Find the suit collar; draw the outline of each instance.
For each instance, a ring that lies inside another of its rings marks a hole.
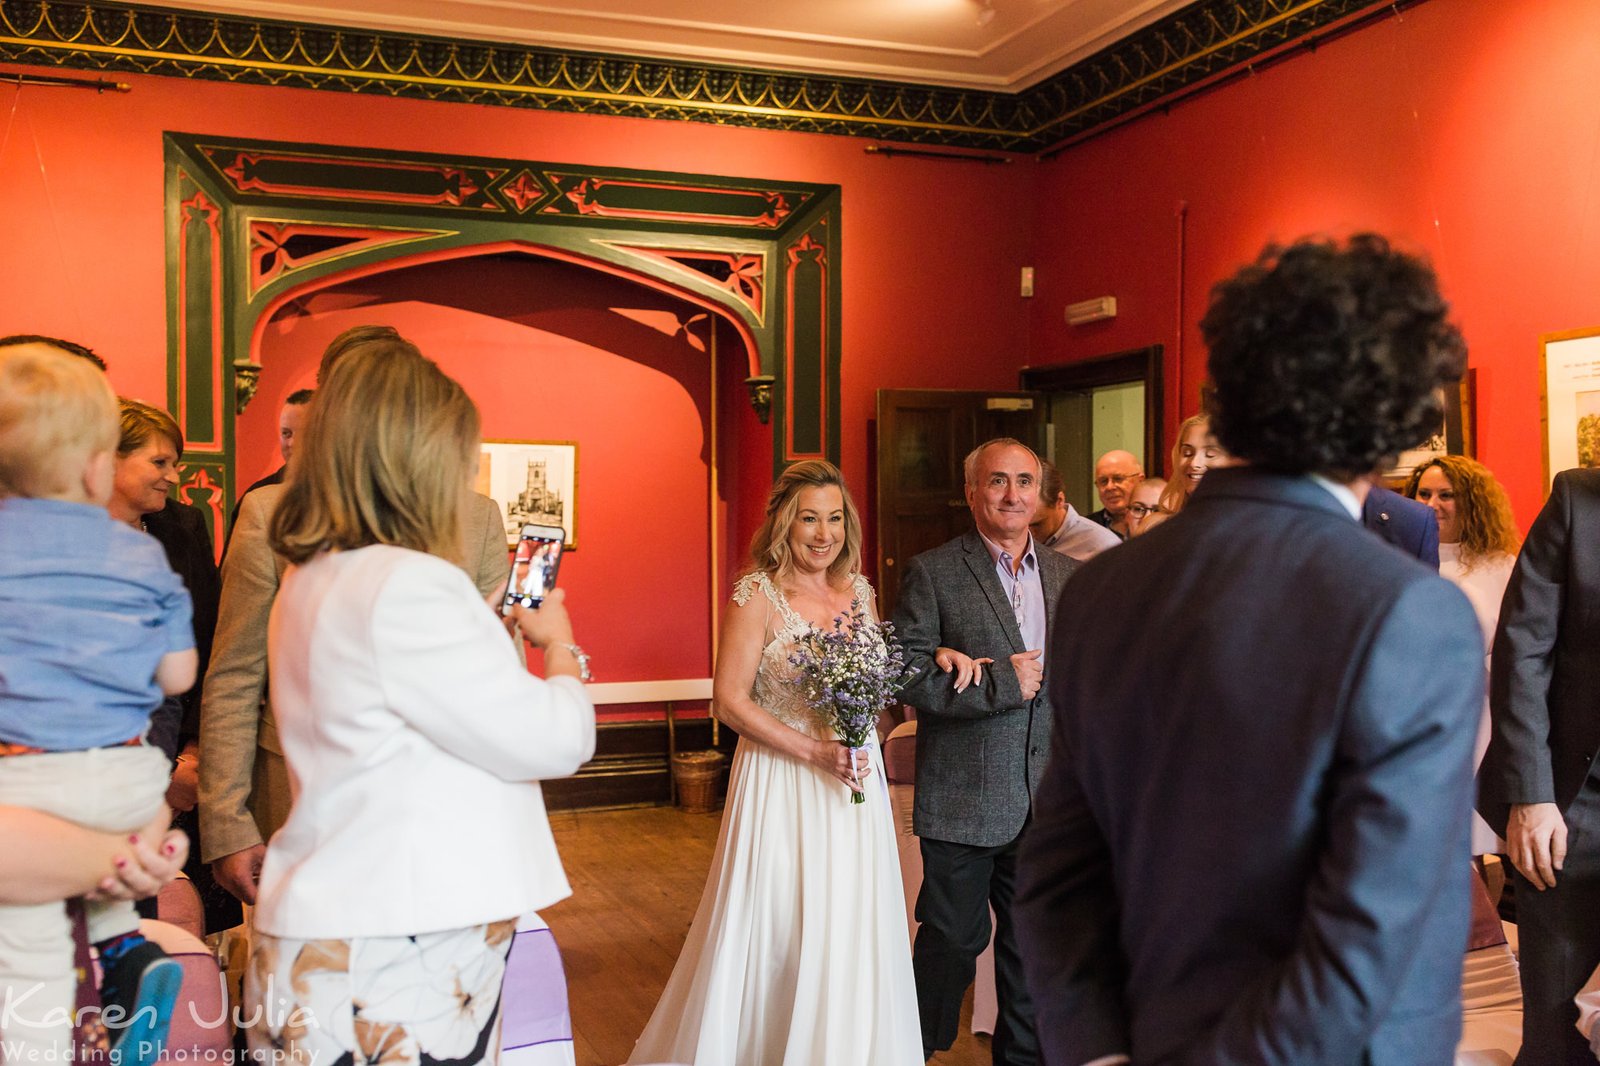
[[[961,540],[967,565],[984,594],[1014,653],[1026,650],[1014,612],[995,569],[997,564],[985,540],[974,528],[966,533]],[[1048,587],[1041,571],[1041,583],[1046,585],[1046,605],[1050,606]]]
[[[1248,466],[1210,470],[1195,490],[1191,502],[1196,505],[1228,499],[1252,500],[1327,512],[1352,522],[1351,515],[1331,493],[1309,477],[1298,475],[1279,473]]]

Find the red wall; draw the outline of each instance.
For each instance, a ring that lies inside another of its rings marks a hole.
[[[878,387],[1011,387],[1028,350],[1028,323],[1015,281],[1032,250],[1035,163],[997,167],[868,155],[863,140],[661,121],[586,116],[131,76],[133,93],[123,96],[62,89],[0,86],[0,212],[7,236],[0,243],[0,333],[36,332],[76,338],[103,353],[120,392],[165,403],[165,284],[161,134],[177,131],[837,184],[842,187],[843,389],[842,463],[859,499],[866,493],[866,430]],[[595,575],[614,535],[624,556],[661,533],[650,468],[665,417],[681,442],[704,427],[709,378],[663,382],[649,352],[570,336],[575,318],[598,313],[593,303],[554,324],[493,322],[493,309],[394,303],[395,324],[452,352],[471,344],[502,353],[533,342],[572,356],[573,376],[595,371],[636,389],[642,412],[601,400],[539,413],[540,437],[579,436],[564,426],[581,419],[584,439],[612,441],[618,465],[591,475],[601,444],[583,452],[583,539],[570,578],[584,586],[585,642],[632,639],[603,665],[605,679],[689,676],[707,665],[704,456],[674,460],[671,496],[683,491],[701,522],[688,566],[662,565],[651,572],[651,610],[635,600],[642,586]],[[754,423],[738,371],[725,361],[719,406],[738,412],[720,475],[729,559],[741,557],[770,481],[770,432]],[[241,484],[276,464],[271,428],[281,396],[310,380],[310,352],[345,323],[372,320],[370,310],[353,316],[327,311],[293,326],[303,334],[269,368],[241,436]],[[511,434],[516,412],[501,409],[487,382],[473,383],[491,433]],[[653,407],[656,386],[693,405],[701,421],[696,431],[689,406],[666,412]],[[590,537],[589,514],[624,514],[612,533]],[[679,607],[696,612],[685,638],[677,627]]]
[[[1156,342],[1183,348],[1181,393],[1169,371],[1168,431],[1197,405],[1204,360],[1196,326],[1212,284],[1255,255],[1265,241],[1375,229],[1431,256],[1468,340],[1478,388],[1479,455],[1507,484],[1520,523],[1529,523],[1543,500],[1539,430],[1539,335],[1600,324],[1600,99],[1592,89],[1600,60],[1600,7],[1589,0],[1433,0],[1222,88],[1070,149],[1042,167],[1037,299],[1032,309],[1032,355],[1039,362],[1071,360]],[[1118,297],[1119,317],[1112,323],[1073,329],[1061,320],[1064,304],[1109,293]],[[1182,334],[1177,327],[1179,202],[1188,205]]]
[[[1035,164],[994,167],[867,155],[863,140],[650,120],[588,116],[130,76],[133,92],[125,96],[59,89],[1,86],[0,191],[7,231],[0,255],[0,330],[54,333],[84,341],[107,355],[117,387],[146,398],[164,399],[164,274],[161,133],[166,130],[507,157],[837,184],[843,188],[843,466],[858,486],[865,474],[865,428],[878,386],[1009,387],[1027,350],[1027,323],[1015,281],[1031,250]]]
[[[866,155],[861,140],[656,121],[590,117],[138,77],[128,97],[36,88],[0,88],[0,194],[8,238],[0,246],[0,331],[62,333],[101,349],[121,390],[151,400],[164,398],[164,282],[160,132],[166,129],[832,183],[843,186],[844,468],[859,496],[866,496],[867,430],[877,387],[1009,387],[1018,366],[1078,359],[1158,342],[1170,350],[1168,428],[1195,404],[1204,364],[1196,328],[1209,287],[1273,239],[1374,228],[1432,256],[1470,342],[1478,386],[1479,454],[1506,482],[1523,525],[1543,498],[1538,430],[1540,333],[1599,325],[1600,99],[1590,90],[1600,62],[1600,8],[1586,0],[1435,0],[1063,152],[1050,162],[988,167]],[[765,486],[760,428],[737,421],[721,475],[729,550],[743,547]],[[1066,302],[1116,294],[1120,318],[1076,330],[1060,320]],[[723,409],[743,405],[737,374],[726,362],[717,390]],[[246,472],[270,465],[265,426],[252,430]],[[1030,302],[1016,296],[1016,268],[1036,264],[1039,295]],[[622,417],[607,426],[637,451],[649,436]],[[685,604],[703,597],[687,576],[666,579]],[[486,339],[526,338],[524,327],[482,325]],[[251,417],[268,418],[278,394],[266,386]],[[1188,210],[1181,265],[1177,208]],[[549,344],[568,327],[543,328]]]
[[[485,439],[575,440],[578,446],[577,548],[564,556],[560,575],[577,631],[606,682],[710,676],[709,410],[711,370],[703,336],[685,337],[678,325],[701,310],[636,284],[569,265],[521,256],[491,256],[400,269],[323,290],[273,320],[263,338],[261,388],[238,424],[241,485],[276,467],[276,416],[284,396],[312,384],[326,342],[350,326],[376,321],[392,324],[460,381],[479,406]],[[734,345],[724,355],[742,368],[745,355]]]

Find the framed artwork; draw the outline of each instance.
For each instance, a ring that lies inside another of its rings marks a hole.
[[[515,546],[522,526],[528,523],[559,526],[566,532],[565,549],[576,549],[577,442],[571,441],[524,441],[490,440],[483,442],[476,487],[479,492],[492,498],[500,507],[505,520],[508,547]]]
[[[1548,488],[1556,472],[1577,467],[1600,468],[1600,327],[1543,336],[1541,362],[1541,421],[1544,429],[1543,452],[1545,481]]]
[[[1383,479],[1392,485],[1403,485],[1416,468],[1439,456],[1449,454],[1475,456],[1475,396],[1476,370],[1468,369],[1457,386],[1443,388],[1443,414],[1438,430],[1416,447],[1401,453],[1392,467],[1384,472]]]

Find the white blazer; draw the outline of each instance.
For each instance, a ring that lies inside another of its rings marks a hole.
[[[287,822],[270,842],[259,885],[255,927],[271,935],[304,939],[402,936],[464,927],[517,916],[549,905],[571,894],[550,832],[538,780],[572,775],[595,751],[594,705],[577,679],[534,677],[465,572],[440,557],[380,544],[349,552],[326,553],[287,571],[271,613],[269,636],[270,683],[279,732],[291,777],[293,808]]]

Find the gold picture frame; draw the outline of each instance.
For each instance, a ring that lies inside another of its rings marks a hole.
[[[561,526],[565,532],[565,551],[576,550],[577,544],[578,443],[572,441],[502,440],[483,440],[475,488],[499,504],[505,524],[508,547],[514,546],[525,523]]]
[[[1545,334],[1541,336],[1540,381],[1541,426],[1543,469],[1547,491],[1556,472],[1576,467],[1600,467],[1600,327]]]

